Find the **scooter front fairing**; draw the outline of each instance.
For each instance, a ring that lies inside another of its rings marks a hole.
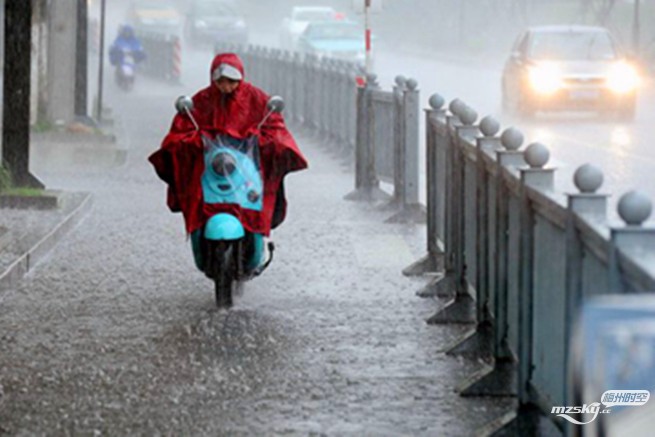
[[[204,170],[201,181],[204,204],[233,204],[245,209],[261,212],[263,208],[264,188],[257,137],[253,136],[241,140],[227,135],[219,134],[213,138],[203,135],[204,155]],[[253,271],[263,263],[264,244],[262,235],[248,233],[236,216],[226,213],[218,213],[209,218],[203,229],[195,232],[192,236],[192,241],[195,260],[199,269],[204,270],[201,242],[201,235],[207,241],[232,241],[242,239],[246,241],[246,255],[244,267],[246,271]]]

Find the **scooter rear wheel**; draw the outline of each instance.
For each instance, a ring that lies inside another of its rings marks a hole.
[[[219,308],[230,308],[233,304],[233,295],[236,291],[237,285],[236,277],[237,271],[235,263],[235,246],[229,243],[222,243],[217,246],[215,259],[218,265],[216,270],[216,274],[214,279],[215,285],[215,291],[216,303]]]

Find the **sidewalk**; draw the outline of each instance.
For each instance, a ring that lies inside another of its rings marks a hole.
[[[470,328],[462,326],[429,326],[424,321],[445,303],[414,295],[428,280],[404,278],[400,270],[425,254],[424,227],[383,224],[391,212],[374,205],[345,202],[342,197],[353,189],[353,178],[311,138],[301,134],[296,136],[310,163],[310,170],[289,176],[286,183],[289,208],[287,221],[274,235],[277,247],[274,263],[262,276],[249,283],[231,311],[215,311],[211,284],[193,268],[190,251],[180,232],[180,216],[165,215],[162,184],[147,169],[144,150],[131,150],[127,165],[116,172],[98,176],[89,186],[95,194],[93,211],[54,256],[14,293],[3,299],[0,330],[22,327],[20,333],[0,349],[0,385],[4,384],[4,403],[0,402],[0,425],[13,435],[54,431],[116,435],[206,435],[465,436],[509,410],[512,400],[461,398],[454,389],[483,364],[447,356],[442,352]],[[124,232],[131,216],[150,225],[130,234]],[[100,231],[108,234],[99,242],[105,249],[100,257],[94,238]],[[110,191],[135,193],[133,200],[107,195]]]
[[[390,225],[383,221],[394,213],[374,205],[349,202],[341,199],[354,187],[353,174],[343,172],[339,164],[301,136],[299,141],[309,158],[310,170],[291,178],[287,184],[290,202],[289,221],[276,236],[282,247],[279,263],[272,267],[275,281],[269,284],[270,288],[284,288],[290,292],[289,300],[280,301],[280,296],[271,294],[265,302],[292,318],[305,339],[301,357],[304,376],[312,381],[332,401],[325,404],[331,406],[313,426],[302,431],[328,434],[462,436],[469,435],[480,426],[503,413],[510,402],[462,398],[454,392],[459,382],[479,368],[478,364],[446,356],[443,352],[467,330],[461,326],[429,326],[424,321],[444,304],[436,300],[419,298],[415,294],[427,280],[403,277],[401,270],[423,255],[425,248],[424,226]]]
[[[59,205],[57,209],[45,210],[0,208],[0,303],[2,299],[1,291],[13,286],[26,274],[35,267],[66,234],[79,223],[90,209],[93,202],[91,193],[79,192],[56,191]],[[43,172],[48,173],[55,169],[59,171],[86,172],[120,165],[125,162],[127,151],[118,147],[113,137],[88,134],[52,131],[45,133],[32,133],[30,147],[31,169],[38,177]]]

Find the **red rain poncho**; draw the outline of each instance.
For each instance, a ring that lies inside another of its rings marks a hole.
[[[276,199],[283,178],[287,173],[304,169],[308,164],[285,125],[281,114],[272,114],[261,128],[259,134],[260,153],[264,180],[264,195],[262,212],[244,209],[234,204],[204,204],[200,177],[204,171],[203,144],[200,135],[187,115],[177,114],[174,119],[169,133],[164,139],[160,149],[148,157],[159,177],[168,184],[167,203],[172,212],[183,212],[187,232],[190,233],[202,227],[209,218],[219,212],[228,212],[238,217],[248,231],[268,235],[272,226],[273,213],[276,208],[276,225],[285,217],[286,199]],[[237,138],[245,138],[255,133],[256,128],[268,111],[266,106],[269,96],[260,89],[242,80],[237,89],[231,95],[223,95],[214,84],[198,92],[193,98],[194,107],[192,113],[202,132],[213,137],[218,133],[230,135]],[[235,67],[245,76],[242,62],[236,54],[227,53],[217,55],[212,62],[210,74],[223,62]]]

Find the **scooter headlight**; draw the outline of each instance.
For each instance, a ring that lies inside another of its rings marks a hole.
[[[639,77],[635,68],[631,65],[625,62],[619,62],[611,66],[607,76],[607,87],[612,91],[618,94],[625,94],[633,91],[639,86]]]
[[[531,87],[536,93],[544,95],[552,94],[561,88],[562,85],[561,72],[557,64],[549,62],[539,64],[529,69],[529,82]]]

